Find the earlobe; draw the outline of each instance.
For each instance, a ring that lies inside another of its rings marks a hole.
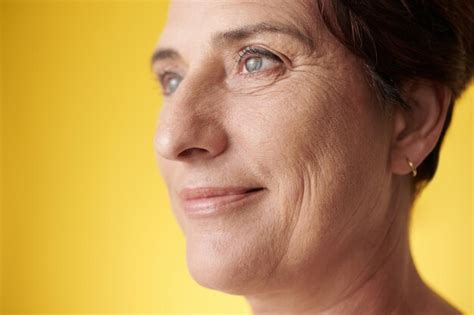
[[[400,106],[396,107],[393,112],[393,128],[391,154],[391,161],[392,173],[400,175],[413,174],[415,170],[432,151],[436,145],[442,132],[446,119],[448,109],[451,103],[452,93],[449,88],[440,83],[431,81],[410,81],[403,86],[402,92],[402,96],[409,106],[409,109],[404,109]]]

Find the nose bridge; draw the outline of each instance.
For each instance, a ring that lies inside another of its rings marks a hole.
[[[200,158],[209,158],[217,156],[224,151],[227,146],[227,136],[224,128],[221,107],[223,99],[219,95],[219,89],[216,89],[215,73],[197,72],[187,74],[173,96],[164,107],[161,113],[155,138],[155,147],[159,155],[166,159],[183,161]]]

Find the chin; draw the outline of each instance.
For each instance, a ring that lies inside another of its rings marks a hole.
[[[236,248],[235,244],[230,245],[200,242],[195,243],[188,241],[187,246],[186,258],[189,271],[194,280],[203,287],[224,292],[229,294],[244,295],[255,292],[259,285],[271,271],[271,264],[259,254],[256,247],[246,248]]]

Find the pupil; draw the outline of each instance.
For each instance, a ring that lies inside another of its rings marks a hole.
[[[253,72],[260,69],[262,64],[262,59],[260,58],[254,57],[248,59],[245,64],[246,70],[249,72]]]

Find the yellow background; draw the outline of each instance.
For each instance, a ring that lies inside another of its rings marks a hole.
[[[1,12],[1,145],[2,213],[0,262],[2,267],[0,314],[35,312],[90,313],[135,312],[180,313],[248,313],[249,309],[242,298],[204,289],[193,282],[186,269],[184,239],[171,213],[164,184],[157,171],[152,140],[161,99],[149,67],[149,58],[165,20],[167,1],[2,1]],[[416,262],[424,278],[446,298],[466,312],[472,312],[472,183],[473,173],[472,160],[474,88],[470,88],[458,105],[443,149],[438,174],[416,205],[412,222],[412,245]]]

